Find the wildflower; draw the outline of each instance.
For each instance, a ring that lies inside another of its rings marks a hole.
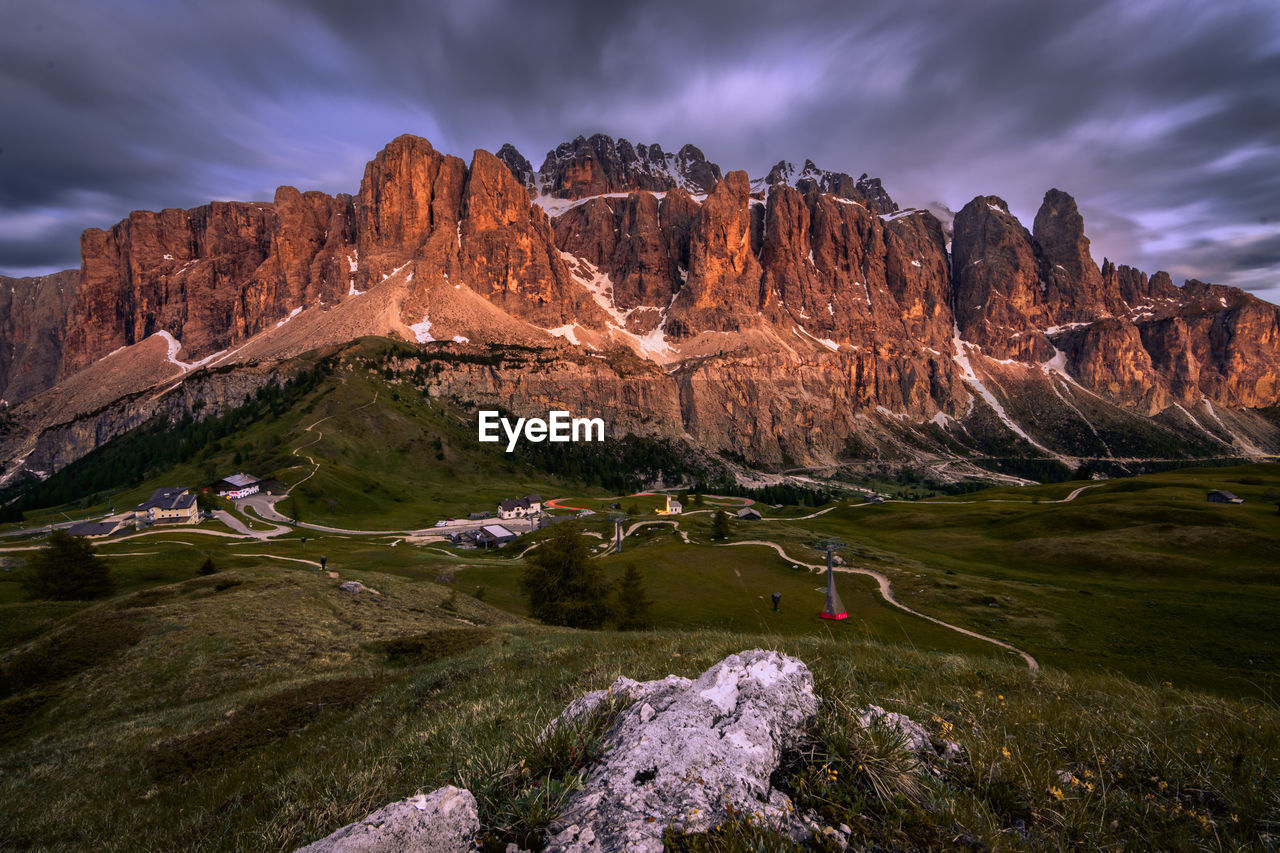
[[[1053,798],[1060,801],[1065,798],[1065,796],[1061,789],[1056,786],[1052,786],[1049,788],[1049,792]]]
[[[1004,758],[1009,759],[1011,758],[1011,754],[1007,746],[1003,746],[1001,751]]]

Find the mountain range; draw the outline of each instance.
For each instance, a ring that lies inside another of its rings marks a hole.
[[[879,180],[781,161],[762,178],[720,169],[691,144],[674,152],[596,134],[556,146],[537,170],[514,147],[475,152],[469,164],[412,135],[396,138],[370,161],[354,196],[280,188],[271,202],[215,202],[188,210],[137,211],[107,230],[88,229],[81,238],[82,268],[37,278],[0,280],[0,451],[4,483],[46,475],[151,418],[224,410],[289,372],[298,355],[372,335],[402,338],[435,354],[437,367],[420,381],[424,394],[531,416],[555,407],[605,419],[612,433],[679,441],[763,472],[883,464],[927,467],[951,477],[1015,470],[1012,461],[1033,459],[1072,470],[1085,463],[1120,470],[1145,460],[1265,457],[1280,449],[1280,309],[1240,290],[1094,260],[1075,199],[1051,188],[1028,230],[997,196],[978,196],[957,212],[899,208]]]

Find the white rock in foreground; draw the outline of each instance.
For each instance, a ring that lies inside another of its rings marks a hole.
[[[904,748],[918,756],[938,756],[944,761],[950,761],[958,758],[963,751],[959,743],[948,740],[943,740],[941,754],[936,750],[926,729],[906,715],[895,712],[889,712],[877,705],[871,704],[857,714],[857,720],[860,726],[865,729],[880,727],[897,735],[902,739]]]
[[[463,789],[447,786],[425,795],[421,794],[390,804],[359,821],[342,828],[328,836],[300,849],[295,853],[400,853],[404,851],[418,851],[422,853],[456,853],[468,850],[480,827],[475,799],[471,793]]]
[[[731,811],[790,833],[806,832],[787,797],[768,784],[784,749],[798,743],[818,706],[811,673],[801,660],[772,651],[752,650],[729,656],[693,681],[674,676],[644,684],[620,678],[610,690],[587,694],[567,707],[561,718],[567,720],[589,712],[612,693],[636,700],[605,736],[606,751],[550,830],[547,851],[574,853],[625,851],[661,852],[663,834],[668,827],[687,832],[705,832],[728,818]]]

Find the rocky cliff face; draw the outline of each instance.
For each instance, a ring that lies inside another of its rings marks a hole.
[[[14,405],[52,386],[56,380],[64,340],[68,327],[68,315],[75,298],[79,275],[74,269],[46,276],[25,278],[0,277],[0,398],[6,406]]]
[[[737,331],[746,323],[752,323],[763,302],[760,287],[761,271],[753,244],[751,208],[748,204],[749,181],[745,172],[737,171],[729,174],[706,199],[701,208],[690,246],[690,262],[688,279],[671,309],[668,327],[673,338],[688,337],[702,330]]]
[[[53,300],[54,282],[28,286],[3,316],[13,345],[0,362],[7,387],[40,389],[52,367],[19,382],[15,364],[55,364],[67,380],[109,354],[164,332],[169,354],[156,350],[154,381],[172,382],[199,366],[288,357],[338,335],[389,334],[420,342],[538,346],[573,376],[542,366],[538,382],[519,372],[457,366],[437,380],[437,391],[464,399],[498,401],[512,410],[552,403],[608,411],[626,429],[693,440],[771,466],[889,455],[922,457],[991,453],[1073,458],[1140,453],[1143,445],[1231,455],[1280,448],[1280,429],[1252,412],[1280,403],[1280,310],[1239,290],[1192,282],[1177,288],[1166,275],[1093,261],[1082,218],[1070,195],[1050,189],[1029,232],[996,196],[977,197],[956,214],[951,232],[927,210],[900,210],[877,180],[782,163],[755,183],[743,171],[724,174],[689,145],[676,154],[598,136],[559,145],[536,173],[515,148],[476,152],[469,164],[415,136],[396,138],[370,162],[354,197],[280,189],[271,203],[216,203],[186,211],[137,212],[107,231],[86,231],[79,281],[55,283],[70,300]],[[614,369],[639,355],[643,369]]]
[[[426,140],[406,135],[392,142],[368,164],[357,196],[333,196],[281,187],[272,203],[216,203],[187,211],[137,212],[108,231],[89,229],[82,239],[83,264],[60,363],[60,376],[68,376],[108,353],[164,331],[181,345],[175,356],[192,363],[226,351],[304,307],[339,303],[398,273],[417,284],[399,307],[404,326],[419,323],[429,288],[461,282],[502,309],[541,325],[558,325],[580,312],[599,321],[599,310],[587,295],[570,286],[570,275],[555,246],[548,216],[530,202],[508,168],[492,155],[479,151],[469,168],[461,159],[437,152]]]
[[[340,299],[348,282],[344,262],[350,248],[350,199],[281,188],[274,203],[215,203],[190,210],[140,211],[108,230],[90,229],[81,237],[82,270],[61,359],[61,376],[68,376],[106,354],[163,331],[182,342],[182,352],[192,360],[229,348],[302,305]]]
[[[834,196],[859,202],[877,215],[891,215],[900,209],[884,188],[879,178],[871,178],[865,172],[856,180],[846,173],[820,169],[812,160],[807,160],[799,170],[790,162],[784,160],[777,163],[765,177],[752,182],[753,195],[764,199],[775,187],[793,187],[805,194],[830,194]]]
[[[580,136],[573,141],[564,143],[548,153],[537,175],[536,187],[554,198],[575,199],[604,194],[642,190],[658,192],[679,188],[695,194],[709,193],[721,179],[720,167],[706,160],[702,152],[693,145],[686,145],[674,154],[665,152],[656,144],[634,146],[625,139],[615,140],[601,133],[587,138]],[[531,189],[536,189],[527,172],[516,176]],[[507,160],[514,160],[520,155],[508,146]]]

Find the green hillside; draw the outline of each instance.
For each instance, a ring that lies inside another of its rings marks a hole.
[[[1280,666],[1280,643],[1273,628],[1280,606],[1280,531],[1270,494],[1280,491],[1280,466],[1269,464],[1217,469],[1186,469],[1130,479],[988,490],[961,496],[868,505],[854,492],[822,509],[759,505],[767,520],[732,523],[730,541],[762,539],[784,548],[790,562],[763,546],[722,547],[711,539],[712,511],[721,506],[733,511],[747,499],[690,499],[678,527],[650,524],[629,537],[622,555],[603,557],[606,572],[616,578],[631,561],[641,568],[656,600],[658,626],[671,630],[704,629],[784,634],[821,632],[1003,658],[1007,652],[894,609],[882,601],[871,578],[841,575],[838,582],[852,619],[837,627],[809,619],[823,605],[822,580],[791,565],[822,562],[814,542],[837,537],[848,565],[883,573],[904,606],[1015,645],[1046,664],[1074,671],[1114,671],[1153,685],[1163,682],[1272,696]],[[208,553],[225,566],[250,565],[242,554],[260,555],[257,565],[279,565],[326,556],[337,570],[374,569],[413,579],[453,578],[455,585],[514,613],[525,613],[515,558],[538,535],[504,551],[488,553],[405,543],[403,532],[495,507],[498,500],[533,492],[597,512],[583,522],[599,547],[614,533],[607,516],[613,503],[649,521],[662,499],[616,491],[618,479],[638,487],[656,467],[672,479],[706,477],[705,461],[682,462],[657,442],[616,443],[581,449],[575,457],[507,453],[476,441],[472,416],[452,402],[424,396],[414,377],[431,368],[430,353],[372,339],[301,361],[284,387],[217,421],[134,431],[53,478],[72,483],[114,470],[124,480],[148,447],[177,446],[184,458],[141,469],[135,485],[101,492],[74,503],[30,512],[27,524],[90,516],[134,504],[160,485],[198,485],[235,470],[276,477],[293,488],[277,509],[306,523],[381,534],[346,534],[300,528],[265,541],[209,536],[232,531],[218,522],[100,546],[128,587],[185,579]],[[1,638],[24,639],[76,606],[23,603],[15,572],[0,574]],[[1206,503],[1207,491],[1226,487],[1246,499],[1242,506]],[[240,522],[260,531],[271,526],[241,512]],[[768,597],[783,593],[781,613],[772,614]]]
[[[968,759],[940,777],[921,777],[924,796],[876,798],[869,778],[850,765],[840,778],[800,763],[786,785],[828,821],[848,823],[859,843],[885,849],[942,849],[963,834],[969,847],[1033,849],[1145,845],[1165,850],[1259,845],[1280,815],[1280,715],[1273,704],[1049,669],[1037,675],[1012,662],[827,637],[714,631],[578,632],[533,626],[442,586],[372,571],[354,573],[375,593],[348,594],[314,568],[271,565],[236,569],[131,593],[88,607],[1,660],[0,845],[3,849],[186,850],[282,850],[308,842],[395,799],[448,783],[469,785],[481,800],[482,817],[497,843],[523,838],[544,823],[579,772],[536,745],[534,735],[572,698],[624,674],[640,679],[698,672],[730,652],[763,645],[798,655],[810,664],[826,704],[814,734],[828,740],[848,722],[840,709],[872,702],[907,714],[964,746]],[[714,837],[679,841],[693,849],[790,849],[738,826]],[[502,770],[526,760],[530,777],[503,782]]]
[[[569,699],[621,676],[693,675],[730,652],[761,645],[798,654],[815,670],[823,695],[899,709],[937,730],[950,725],[972,758],[962,771],[930,781],[924,800],[884,802],[868,795],[867,779],[819,791],[833,819],[885,849],[938,849],[972,837],[970,848],[1151,847],[1266,847],[1276,827],[1280,585],[1280,464],[1186,469],[1122,480],[1075,482],[869,505],[854,490],[821,507],[756,505],[763,521],[730,520],[728,539],[714,539],[714,511],[734,512],[751,498],[689,494],[683,516],[656,516],[664,497],[630,493],[660,473],[668,483],[716,479],[714,460],[684,459],[660,442],[624,441],[565,453],[509,455],[476,441],[472,416],[453,402],[426,397],[390,341],[369,341],[299,362],[282,383],[215,419],[144,427],[105,446],[26,496],[46,503],[93,483],[77,500],[27,510],[28,528],[131,506],[162,485],[199,485],[236,470],[277,478],[293,490],[278,511],[328,530],[289,526],[257,539],[216,520],[97,542],[120,592],[103,603],[28,601],[23,593],[24,557],[40,546],[39,529],[0,543],[0,849],[290,849],[398,797],[453,781],[476,785],[522,758],[549,769],[540,789],[492,785],[480,793],[489,827],[509,841],[544,819],[577,770],[558,765],[531,738]],[[653,601],[654,632],[576,632],[533,625],[520,589],[521,555],[549,533],[536,532],[499,551],[462,550],[407,534],[532,491],[561,502],[554,515],[576,515],[609,581],[636,565]],[[817,541],[842,540],[837,584],[850,617],[839,624],[816,618],[825,598]],[[722,838],[680,841],[690,849],[757,849],[741,826]],[[628,516],[622,554],[608,553],[615,504]],[[845,569],[882,574],[900,603],[943,624],[891,607],[872,578]],[[225,501],[210,501],[256,532],[276,527]],[[1033,656],[1044,668],[1034,674],[1015,653],[954,628],[985,634]],[[1206,502],[1210,490],[1228,489],[1246,500],[1237,506]],[[351,578],[377,591],[352,596],[336,586]],[[834,710],[818,727],[830,737],[845,723]],[[1054,780],[1065,766],[1079,779],[1078,790]],[[208,558],[219,571],[197,575]]]

